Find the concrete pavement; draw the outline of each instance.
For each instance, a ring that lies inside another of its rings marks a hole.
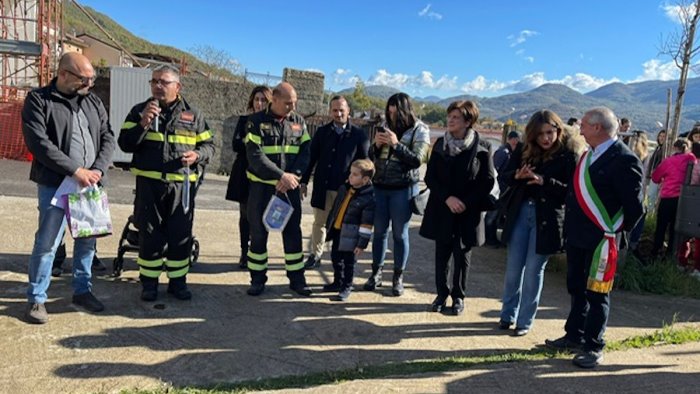
[[[459,317],[427,312],[434,292],[433,245],[417,235],[418,218],[412,222],[410,262],[406,279],[407,294],[399,298],[390,296],[390,288],[375,292],[355,291],[347,303],[333,303],[319,290],[333,275],[326,255],[321,269],[306,273],[315,292],[309,299],[294,295],[288,288],[283,269],[281,239],[277,234],[270,237],[270,280],[267,292],[258,298],[246,296],[249,274],[238,269],[237,210],[223,208],[223,199],[197,211],[194,230],[202,245],[200,260],[188,277],[195,298],[187,303],[166,296],[163,286],[158,303],[142,303],[132,254],[120,279],[102,275],[94,279],[94,293],[105,302],[106,310],[94,316],[72,305],[69,275],[53,280],[49,293],[50,323],[38,327],[21,321],[26,302],[26,266],[36,224],[35,198],[8,195],[4,183],[0,198],[0,216],[5,220],[0,233],[0,349],[0,392],[117,392],[121,389],[198,386],[377,365],[385,363],[453,356],[481,355],[512,350],[526,350],[562,334],[569,303],[562,272],[547,272],[538,318],[529,336],[515,338],[497,328],[505,260],[504,250],[476,249],[469,279],[466,313]],[[541,390],[569,392],[629,391],[636,389],[683,392],[688,383],[699,381],[698,344],[610,353],[604,367],[594,372],[580,371],[565,360],[497,365],[457,372],[361,381],[308,389],[321,392],[462,392],[473,389],[490,392]],[[700,301],[620,292],[614,292],[607,339],[618,339],[648,333],[673,320],[699,322]],[[99,256],[107,263],[116,255],[118,234],[98,241]],[[131,211],[131,205],[116,203],[111,206],[115,229],[120,230]],[[361,255],[356,284],[362,284],[371,269],[368,252]],[[303,214],[303,234],[309,235],[312,216]]]

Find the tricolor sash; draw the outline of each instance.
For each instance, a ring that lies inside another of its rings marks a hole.
[[[604,237],[597,246],[594,252],[587,282],[587,289],[599,293],[607,293],[611,291],[617,264],[618,253],[615,235],[623,226],[623,213],[622,208],[611,218],[592,184],[589,172],[592,157],[592,153],[589,149],[581,158],[576,168],[573,184],[576,198],[585,215],[600,229],[604,232]]]

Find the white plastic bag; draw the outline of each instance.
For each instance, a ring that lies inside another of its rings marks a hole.
[[[71,235],[75,239],[107,236],[112,234],[112,223],[107,196],[102,187],[94,186],[90,186],[76,193],[69,193],[64,196],[65,200],[65,213]]]

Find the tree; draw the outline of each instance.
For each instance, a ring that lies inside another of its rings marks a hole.
[[[241,69],[241,64],[234,58],[227,51],[215,48],[209,45],[198,45],[189,50],[191,53],[204,63],[204,71],[208,78],[218,80],[222,79],[229,80],[235,76],[240,75]]]
[[[695,44],[695,40],[697,32],[697,26],[700,19],[700,0],[684,0],[677,3],[679,21],[681,25],[680,29],[667,37],[666,41],[661,46],[660,53],[667,55],[672,57],[676,65],[680,70],[680,76],[675,104],[673,119],[667,134],[667,142],[665,148],[664,156],[670,155],[672,146],[678,134],[687,81],[688,73],[691,67],[693,58],[697,55],[700,50],[700,45]]]
[[[358,81],[355,85],[355,89],[348,99],[350,100],[353,111],[362,111],[367,110],[371,108],[371,100],[367,95],[365,91],[365,86],[362,81]]]
[[[445,125],[446,116],[446,109],[438,104],[430,103],[417,103],[414,107],[416,111],[416,114],[420,117],[422,121],[430,125],[443,126]]]

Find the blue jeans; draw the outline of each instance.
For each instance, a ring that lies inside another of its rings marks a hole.
[[[27,295],[29,303],[45,303],[47,299],[47,292],[50,282],[52,265],[56,251],[63,237],[66,225],[64,210],[51,205],[51,200],[58,188],[38,184],[38,196],[39,226],[35,236],[34,246],[29,261],[28,273],[29,281]],[[88,239],[76,239],[74,243],[73,262],[73,276],[72,287],[76,295],[91,292],[91,267],[97,241],[93,238]]]
[[[412,213],[410,205],[410,200],[414,193],[413,187],[409,186],[403,189],[393,190],[375,188],[375,199],[376,203],[375,210],[373,243],[372,247],[373,269],[383,267],[388,243],[388,228],[391,221],[393,240],[394,271],[402,271],[406,268],[409,251],[409,223]]]
[[[530,329],[536,314],[543,284],[544,271],[549,255],[543,255],[535,253],[537,228],[536,217],[536,209],[533,201],[525,201],[521,207],[508,243],[507,260],[504,289],[502,302],[501,321],[508,322],[516,322],[516,328]]]

